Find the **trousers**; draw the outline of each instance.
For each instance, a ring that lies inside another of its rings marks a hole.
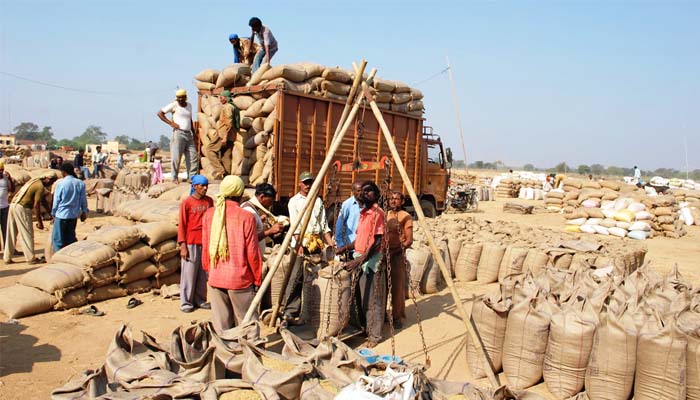
[[[225,289],[209,286],[209,290],[212,315],[212,322],[215,329],[219,334],[228,329],[230,329],[241,324],[249,307],[252,303],[255,296],[254,286],[243,289],[236,290],[232,289]],[[253,320],[257,320],[259,316],[257,310],[253,315]]]
[[[188,260],[181,259],[181,277],[180,281],[181,291],[181,308],[191,308],[194,306],[198,306],[206,302],[207,298],[207,273],[202,268],[202,244],[187,244],[188,254]]]
[[[76,232],[77,219],[65,219],[55,218],[52,234],[52,240],[53,250],[55,253],[68,245],[77,241]]]
[[[4,255],[4,262],[10,262],[14,253],[18,236],[21,241],[22,247],[26,261],[28,262],[35,258],[34,245],[34,235],[32,223],[32,210],[19,204],[10,204],[8,216],[7,235],[6,233],[7,240],[5,244]]]
[[[219,139],[214,142],[210,142],[203,150],[205,156],[209,161],[213,170],[213,175],[216,177],[222,177],[231,173],[233,142],[225,142]]]
[[[199,156],[194,141],[192,131],[185,131],[178,129],[174,129],[170,146],[172,159],[171,164],[172,168],[173,180],[178,179],[178,174],[182,155],[185,155],[185,163],[188,175],[188,179],[197,174],[199,170]]]

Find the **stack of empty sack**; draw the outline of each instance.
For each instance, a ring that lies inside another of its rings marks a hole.
[[[233,103],[240,111],[240,128],[235,138],[233,151],[231,173],[240,176],[246,184],[272,183],[273,154],[271,150],[274,144],[273,136],[275,124],[278,120],[278,93],[272,89],[281,88],[293,92],[298,92],[345,102],[349,94],[354,77],[354,73],[335,67],[326,67],[312,63],[297,63],[272,67],[268,64],[263,64],[253,75],[248,64],[234,64],[220,71],[212,69],[203,70],[196,77],[198,87],[203,90],[210,90],[222,88],[229,89],[245,86],[261,86],[271,89],[243,94],[234,94]],[[376,78],[371,88],[378,108],[418,116],[423,116],[423,94],[418,90],[403,83]],[[201,108],[197,115],[200,127],[199,134],[203,147],[216,137],[216,125],[221,109],[220,101],[216,95],[208,94],[201,94],[200,101]],[[202,164],[205,175],[212,176],[209,161],[204,157]]]
[[[700,225],[700,190],[672,189],[667,192],[674,196],[680,208],[681,219],[683,220],[686,225]]]
[[[12,319],[52,310],[63,310],[109,299],[148,291],[152,289],[179,282],[180,257],[176,241],[177,227],[169,222],[155,222],[128,226],[106,226],[88,235],[87,239],[76,242],[60,250],[53,255],[49,264],[24,274],[17,285],[0,289],[0,309]]]
[[[620,194],[614,199],[604,191],[599,189],[583,189],[578,192],[576,200],[565,200],[570,204],[574,202],[579,203],[579,208],[570,206],[565,209],[564,216],[567,220],[566,231],[573,232],[595,233],[614,236],[622,238],[626,237],[639,240],[657,236],[676,238],[682,237],[687,233],[676,199],[672,196],[649,196],[637,193],[625,194]],[[551,191],[549,195],[563,195],[566,199],[570,194],[577,193],[572,191],[564,194]]]
[[[138,168],[128,167],[119,171],[113,186],[112,190],[106,190],[98,191],[98,203],[105,212],[111,212],[124,202],[139,199],[142,193],[146,191],[151,186],[151,178],[150,171],[145,168]]]
[[[524,389],[537,384],[543,379],[548,391],[557,399],[569,399],[584,391],[588,399],[626,400],[634,396],[635,400],[700,398],[700,313],[695,306],[700,296],[675,270],[663,279],[646,265],[625,278],[597,274],[589,270],[565,271],[546,269],[537,274],[523,274],[511,277],[500,285],[500,289],[473,302],[472,318],[495,372],[503,371],[510,389]],[[474,379],[486,377],[483,357],[470,340],[467,346],[467,362]]]
[[[520,188],[520,180],[513,178],[504,178],[499,181],[496,187],[496,196],[502,198],[517,198],[519,194]]]

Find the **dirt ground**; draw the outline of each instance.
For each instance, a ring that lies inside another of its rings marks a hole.
[[[47,398],[52,390],[61,386],[73,376],[85,370],[95,368],[102,364],[109,344],[121,324],[130,324],[134,332],[145,331],[162,341],[167,342],[172,331],[178,326],[209,318],[209,311],[198,310],[190,314],[180,313],[177,300],[167,300],[149,293],[136,296],[145,303],[133,309],[126,309],[128,298],[115,299],[97,304],[98,308],[107,314],[102,317],[75,315],[70,312],[53,312],[21,319],[18,323],[7,323],[7,318],[0,315],[0,367],[0,399]],[[446,289],[439,293],[420,298],[418,304],[422,325],[431,365],[427,371],[429,376],[458,381],[471,380],[465,357],[465,328],[456,311],[452,298]],[[676,262],[681,272],[693,285],[700,279],[700,227],[694,226],[688,228],[689,234],[681,239],[657,238],[646,241],[649,250],[647,257],[660,272],[668,272]],[[479,218],[513,221],[525,225],[564,230],[563,218],[556,214],[514,215],[501,212],[504,200],[482,202],[478,213],[467,214]],[[395,334],[396,355],[414,362],[425,362],[414,306],[409,302],[407,308],[408,319],[404,328]],[[22,262],[8,266],[0,265],[0,287],[14,284],[22,274],[34,268]],[[481,285],[473,283],[459,283],[458,288],[463,300],[493,288],[497,284]],[[386,340],[376,349],[379,354],[390,354],[392,346],[387,328],[385,334]],[[37,248],[43,250],[47,232],[39,232],[36,236]],[[543,383],[530,390],[547,395]],[[110,221],[96,216],[90,220],[93,225]],[[448,219],[464,218],[465,214],[448,214]],[[358,346],[362,339],[354,339],[349,344]],[[511,199],[522,203],[537,204],[542,203]],[[88,231],[92,225],[80,227],[81,231]],[[486,387],[487,380],[474,381]]]

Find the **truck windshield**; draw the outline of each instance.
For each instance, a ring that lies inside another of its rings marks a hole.
[[[429,144],[427,150],[428,148],[428,162],[431,163],[438,164],[442,167],[444,167],[444,162],[442,153],[441,148],[438,144]]]

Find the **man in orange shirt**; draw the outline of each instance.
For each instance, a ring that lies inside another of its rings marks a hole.
[[[382,329],[386,307],[386,286],[384,261],[380,262],[384,247],[383,236],[385,232],[385,217],[384,212],[377,204],[380,194],[378,186],[373,181],[367,181],[362,184],[361,198],[364,207],[360,212],[355,241],[348,245],[337,249],[337,255],[352,249],[354,253],[355,260],[349,263],[346,268],[353,268],[359,265],[362,270],[358,285],[361,302],[361,311],[364,315],[367,338],[364,346],[370,348],[375,347],[382,339]]]
[[[405,311],[405,304],[407,280],[407,276],[405,250],[411,246],[413,241],[413,235],[412,218],[406,211],[402,210],[404,203],[404,196],[401,192],[395,191],[390,194],[389,205],[390,209],[387,213],[386,228],[387,239],[389,250],[389,261],[391,268],[391,277],[392,314],[394,327],[398,328],[402,328],[402,321],[406,318]]]
[[[262,261],[257,235],[255,219],[251,213],[243,209],[239,205],[245,186],[242,180],[237,176],[229,175],[224,178],[220,185],[220,192],[215,201],[215,207],[211,208],[205,213],[203,221],[203,253],[202,258],[204,270],[208,272],[209,293],[212,312],[212,320],[215,330],[220,333],[235,326],[240,325],[254,298],[257,288],[261,285]],[[257,311],[253,318],[258,319]]]

